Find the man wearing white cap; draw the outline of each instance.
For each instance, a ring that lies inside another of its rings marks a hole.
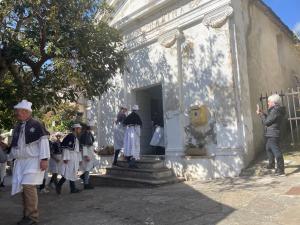
[[[131,168],[138,168],[135,164],[135,160],[138,160],[140,157],[140,139],[142,122],[139,115],[138,116],[137,112],[139,109],[138,105],[134,105],[132,108],[132,112],[128,115],[124,121],[124,124],[126,127],[125,135],[124,140],[124,154],[129,164],[130,169]]]
[[[48,160],[50,156],[48,133],[43,125],[36,120],[32,119],[32,108],[31,110],[32,103],[25,100],[23,100],[14,107],[16,117],[19,122],[13,130],[13,136],[11,146],[11,156],[15,159],[12,180],[12,195],[22,191],[24,212],[23,219],[17,224],[22,225],[30,225],[38,223],[38,198],[36,185],[42,184],[44,173],[48,166]]]
[[[61,194],[61,190],[62,186],[66,180],[69,180],[70,188],[70,192],[73,193],[78,193],[81,191],[75,187],[75,182],[77,179],[77,172],[79,169],[79,165],[82,160],[82,156],[80,150],[80,146],[78,137],[80,136],[82,126],[78,123],[77,123],[72,126],[72,132],[67,135],[63,140],[61,144],[62,152],[63,150],[63,155],[62,157],[63,163],[61,167],[61,173],[62,177],[56,186],[56,190],[57,194]]]
[[[82,147],[82,155],[83,157],[81,169],[82,169],[83,173],[80,177],[83,180],[84,184],[84,189],[93,189],[93,186],[90,184],[89,179],[89,175],[90,171],[94,168],[95,160],[96,160],[94,150],[95,150],[94,143],[95,139],[92,133],[92,127],[95,125],[91,122],[89,122],[86,126],[80,137],[80,143]]]

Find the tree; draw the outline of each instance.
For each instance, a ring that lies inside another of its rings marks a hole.
[[[122,37],[117,30],[109,26],[105,19],[95,22],[94,18],[97,13],[101,15],[111,11],[105,4],[100,4],[101,0],[1,0],[0,5],[0,119],[0,127],[9,128],[12,124],[12,106],[22,99],[27,99],[33,102],[35,110],[43,109],[47,111],[65,101],[76,101],[81,94],[88,98],[100,95],[110,87],[110,79],[123,68],[126,53],[122,44]]]

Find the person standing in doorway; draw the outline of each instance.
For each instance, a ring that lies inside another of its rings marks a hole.
[[[127,108],[122,106],[120,109],[119,113],[117,114],[117,118],[115,122],[114,135],[114,156],[113,165],[116,166],[117,166],[117,162],[120,151],[124,148],[124,137],[125,131],[124,122],[125,118],[126,120]]]
[[[50,151],[49,146],[48,133],[40,122],[32,118],[32,108],[31,110],[32,103],[25,100],[23,100],[14,107],[16,117],[19,122],[14,129],[11,145],[11,158],[15,158],[12,180],[12,195],[16,194],[22,191],[23,203],[23,219],[17,224],[22,225],[30,225],[37,224],[39,215],[38,208],[38,198],[36,186],[42,184],[45,170],[48,168],[48,160],[50,157]]]
[[[152,138],[150,142],[150,145],[154,147],[155,147],[155,153],[158,155],[164,155],[165,153],[164,134],[164,124],[163,120],[159,115],[157,112],[155,112],[152,119],[153,130],[154,130]]]
[[[124,121],[124,124],[126,127],[125,135],[124,140],[124,154],[128,162],[130,168],[137,168],[136,164],[135,163],[136,160],[140,159],[140,142],[141,130],[142,122],[140,116],[136,113],[139,109],[138,105],[134,105],[132,108],[132,112],[128,115]]]
[[[82,162],[82,168],[83,174],[79,177],[83,180],[84,184],[84,189],[93,189],[93,186],[90,184],[89,179],[89,175],[90,171],[94,168],[95,159],[96,160],[94,151],[95,151],[94,143],[95,141],[92,131],[93,124],[89,123],[85,128],[80,137],[80,144],[82,147],[82,153],[83,157]]]
[[[70,193],[78,193],[81,191],[75,187],[75,182],[77,179],[77,173],[79,169],[79,165],[82,160],[82,155],[80,149],[79,139],[78,139],[81,133],[81,129],[82,127],[81,125],[77,123],[72,126],[72,132],[67,135],[63,140],[61,146],[63,153],[62,157],[63,163],[61,167],[61,173],[62,177],[59,181],[56,187],[56,191],[58,195],[61,194],[61,190],[62,186],[66,180],[69,180],[70,188]]]
[[[277,166],[275,171],[275,175],[285,175],[284,160],[283,155],[279,145],[280,141],[280,126],[282,121],[285,114],[285,109],[281,105],[281,99],[278,94],[274,94],[268,97],[268,114],[263,113],[257,105],[257,113],[261,118],[263,124],[265,128],[266,146],[266,150],[269,162],[267,168],[268,169],[275,169],[275,160],[276,158]]]

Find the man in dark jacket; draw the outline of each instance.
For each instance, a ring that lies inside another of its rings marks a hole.
[[[275,160],[276,158],[277,166],[275,172],[276,175],[285,175],[284,168],[284,158],[279,146],[280,138],[280,126],[284,116],[285,112],[284,107],[280,106],[281,99],[278,94],[273,94],[268,99],[268,114],[263,113],[258,107],[257,114],[261,117],[263,125],[265,126],[266,148],[267,155],[268,157],[269,163],[267,167],[269,169],[275,169]]]

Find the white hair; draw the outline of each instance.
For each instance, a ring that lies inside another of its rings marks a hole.
[[[268,97],[268,101],[272,102],[277,105],[280,105],[281,103],[281,98],[278,94],[274,94]]]

